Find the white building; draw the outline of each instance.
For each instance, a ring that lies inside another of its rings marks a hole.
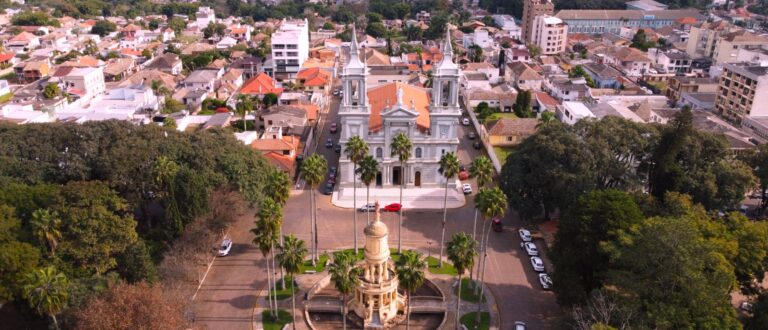
[[[571,125],[573,125],[582,119],[587,118],[597,118],[583,102],[572,102],[568,101],[563,103],[561,106],[557,106],[556,116],[564,123]]]
[[[541,50],[541,55],[554,55],[565,51],[567,43],[568,26],[560,19],[556,17],[547,15],[535,16],[532,29],[532,43],[538,46]]]
[[[272,57],[274,65],[273,71],[275,78],[286,78],[291,79],[295,77],[302,65],[309,55],[309,41],[308,22],[306,19],[302,20],[287,20],[283,19],[282,23],[277,31],[271,35]]]
[[[200,7],[196,14],[196,23],[197,27],[201,30],[207,27],[211,23],[216,23],[215,13],[213,8],[208,7]]]
[[[71,94],[78,95],[83,102],[91,99],[96,96],[104,93],[106,88],[104,78],[103,67],[86,67],[84,68],[75,68],[68,74],[61,78],[65,85],[65,91]]]
[[[368,143],[370,154],[379,162],[380,170],[376,177],[375,186],[387,188],[407,182],[407,187],[427,187],[436,188],[443,187],[446,179],[439,173],[439,159],[446,153],[456,152],[459,142],[459,119],[461,112],[458,101],[461,70],[453,61],[453,52],[448,33],[442,47],[443,59],[434,66],[433,85],[432,91],[415,86],[399,82],[384,84],[368,89],[366,81],[368,70],[359,57],[358,44],[353,32],[349,61],[344,68],[342,76],[343,97],[339,112],[341,127],[340,145],[345,145],[352,136],[359,136]],[[405,133],[413,144],[412,156],[403,169],[397,157],[392,155],[390,147],[392,140],[398,133]],[[340,157],[340,184],[342,188],[351,187],[353,183],[354,167],[348,157]],[[449,187],[455,187],[455,182],[450,180]]]
[[[488,30],[482,28],[478,28],[473,33],[465,34],[463,40],[463,44],[466,49],[474,45],[476,45],[484,49],[494,47],[495,42],[492,36],[490,36]]]
[[[521,29],[515,22],[514,18],[510,15],[493,15],[492,17],[497,26],[499,26],[502,31],[504,31],[504,36],[506,36],[517,40],[521,40]]]

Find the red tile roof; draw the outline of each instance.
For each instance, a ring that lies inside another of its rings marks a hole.
[[[302,70],[297,73],[296,79],[302,81],[303,86],[308,86],[312,87],[329,85],[330,77],[330,73],[329,73],[316,67]]]
[[[284,89],[276,87],[274,79],[265,73],[260,73],[260,74],[246,82],[242,87],[240,92],[244,94],[259,95],[264,95],[269,93],[273,93],[279,96]]]
[[[369,118],[369,127],[371,131],[377,131],[382,128],[383,124],[381,113],[385,111],[385,107],[388,105],[392,107],[397,104],[397,93],[398,89],[402,89],[403,93],[402,99],[405,107],[411,109],[411,101],[413,101],[414,110],[420,114],[416,119],[416,123],[419,128],[425,130],[430,128],[429,108],[429,93],[424,89],[411,85],[399,82],[392,82],[368,89],[367,93],[370,106],[371,106],[371,114]]]
[[[8,53],[0,53],[0,62],[5,62],[11,59],[15,56],[15,53],[11,52],[6,52]]]

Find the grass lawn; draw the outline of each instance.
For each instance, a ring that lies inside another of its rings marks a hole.
[[[286,283],[285,289],[281,290],[277,290],[276,295],[278,300],[283,300],[291,297],[291,289],[295,284],[291,277],[287,276],[285,276],[285,285]],[[270,294],[275,294],[275,291],[273,287],[270,291]],[[278,280],[277,287],[280,288],[280,283]]]
[[[443,266],[439,268],[439,260],[435,257],[429,256],[427,259],[429,271],[434,274],[439,274],[446,275],[457,276],[458,274],[457,270],[448,262],[443,262]]]
[[[462,281],[461,300],[469,302],[478,302],[479,296],[475,291],[474,287],[470,288],[470,280],[467,278],[463,278]],[[458,288],[457,286],[454,290],[455,294]],[[484,297],[482,301],[485,301]]]
[[[269,310],[262,311],[262,321],[264,330],[278,330],[282,329],[284,325],[290,323],[292,320],[292,316],[288,311],[282,310],[278,310],[278,315],[276,320],[272,318]]]
[[[492,122],[493,121],[504,118],[509,118],[516,119],[518,118],[514,113],[510,112],[496,112],[498,113],[494,113],[489,116],[485,118],[484,123]]]
[[[306,260],[302,266],[300,266],[300,270],[299,273],[301,274],[307,272],[305,271],[313,270],[316,272],[321,272],[325,270],[325,264],[329,258],[327,254],[321,254],[317,263],[316,262],[316,266],[312,266],[312,264],[311,260]]]
[[[506,147],[493,147],[494,151],[502,166],[503,166],[506,161],[508,156],[512,153],[513,149],[514,148]]]
[[[490,314],[487,312],[480,312],[480,320],[479,324],[475,327],[476,312],[472,312],[463,315],[460,319],[460,323],[467,327],[467,329],[472,330],[482,330],[489,329],[490,319]]]

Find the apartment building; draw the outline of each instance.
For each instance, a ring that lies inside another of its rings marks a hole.
[[[568,26],[560,19],[556,17],[548,15],[541,15],[534,18],[533,27],[533,33],[531,42],[539,47],[542,55],[554,55],[565,51],[567,40]]]
[[[768,117],[768,107],[764,106],[768,103],[768,67],[751,64],[741,63],[725,64],[720,76],[715,105],[717,112],[727,119],[733,122],[740,123],[744,119],[748,117]]]
[[[716,78],[690,77],[682,76],[677,76],[669,78],[665,95],[674,102],[681,100],[683,94],[688,93],[714,93],[718,90],[719,80]]]
[[[686,48],[686,53],[693,58],[711,58],[715,64],[731,63],[739,61],[739,51],[743,49],[749,50],[758,49],[768,49],[768,38],[731,25],[727,23],[717,22],[719,23],[705,23],[699,26],[693,26],[689,35],[689,39]]]
[[[533,38],[533,29],[535,17],[542,15],[554,15],[554,3],[550,0],[524,0],[523,19],[521,32],[523,39],[527,42],[532,42]]]
[[[271,38],[273,67],[273,74],[276,79],[293,79],[299,71],[302,65],[309,55],[309,33],[307,20],[288,20],[284,18],[278,30],[272,34]]]

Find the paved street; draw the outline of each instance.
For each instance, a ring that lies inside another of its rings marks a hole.
[[[260,254],[250,245],[251,235],[248,231],[252,225],[252,219],[243,219],[232,229],[231,234],[236,244],[230,256],[216,260],[196,300],[197,322],[210,329],[250,329],[251,312],[257,291],[265,284],[263,262]],[[491,232],[486,280],[501,307],[502,329],[510,329],[515,320],[525,321],[533,329],[552,328],[551,320],[560,314],[552,292],[541,291],[537,278],[528,261],[528,257],[519,248],[519,240],[515,234],[520,222],[508,214],[503,221],[506,230],[500,233]],[[319,248],[320,252],[351,247],[353,243],[353,210],[334,207],[330,202],[330,196],[323,195],[317,190]],[[432,255],[437,255],[441,232],[442,210],[406,210],[404,214],[402,240],[403,248],[414,248],[425,251]],[[284,210],[284,233],[291,233],[304,240],[309,240],[309,189],[293,192]],[[446,241],[454,233],[461,231],[472,232],[472,221],[474,214],[474,195],[469,195],[466,206],[448,211],[446,230]],[[337,141],[339,135],[328,133],[328,123],[338,121],[336,111],[321,115],[323,122],[317,152],[328,159],[328,166],[337,166],[339,156],[332,148],[324,148],[325,140],[330,137]],[[472,141],[464,137],[470,128],[462,126],[462,136],[459,157],[463,164],[467,165],[481,152],[472,148]],[[382,219],[390,229],[390,246],[397,247],[397,213],[384,213]],[[362,231],[366,218],[365,213],[358,213],[358,244],[362,244],[364,238]],[[543,243],[538,241],[540,251],[544,248]],[[337,98],[333,104],[335,110],[338,105]],[[357,192],[363,195],[366,190],[362,189]],[[471,183],[476,192],[476,183]]]

